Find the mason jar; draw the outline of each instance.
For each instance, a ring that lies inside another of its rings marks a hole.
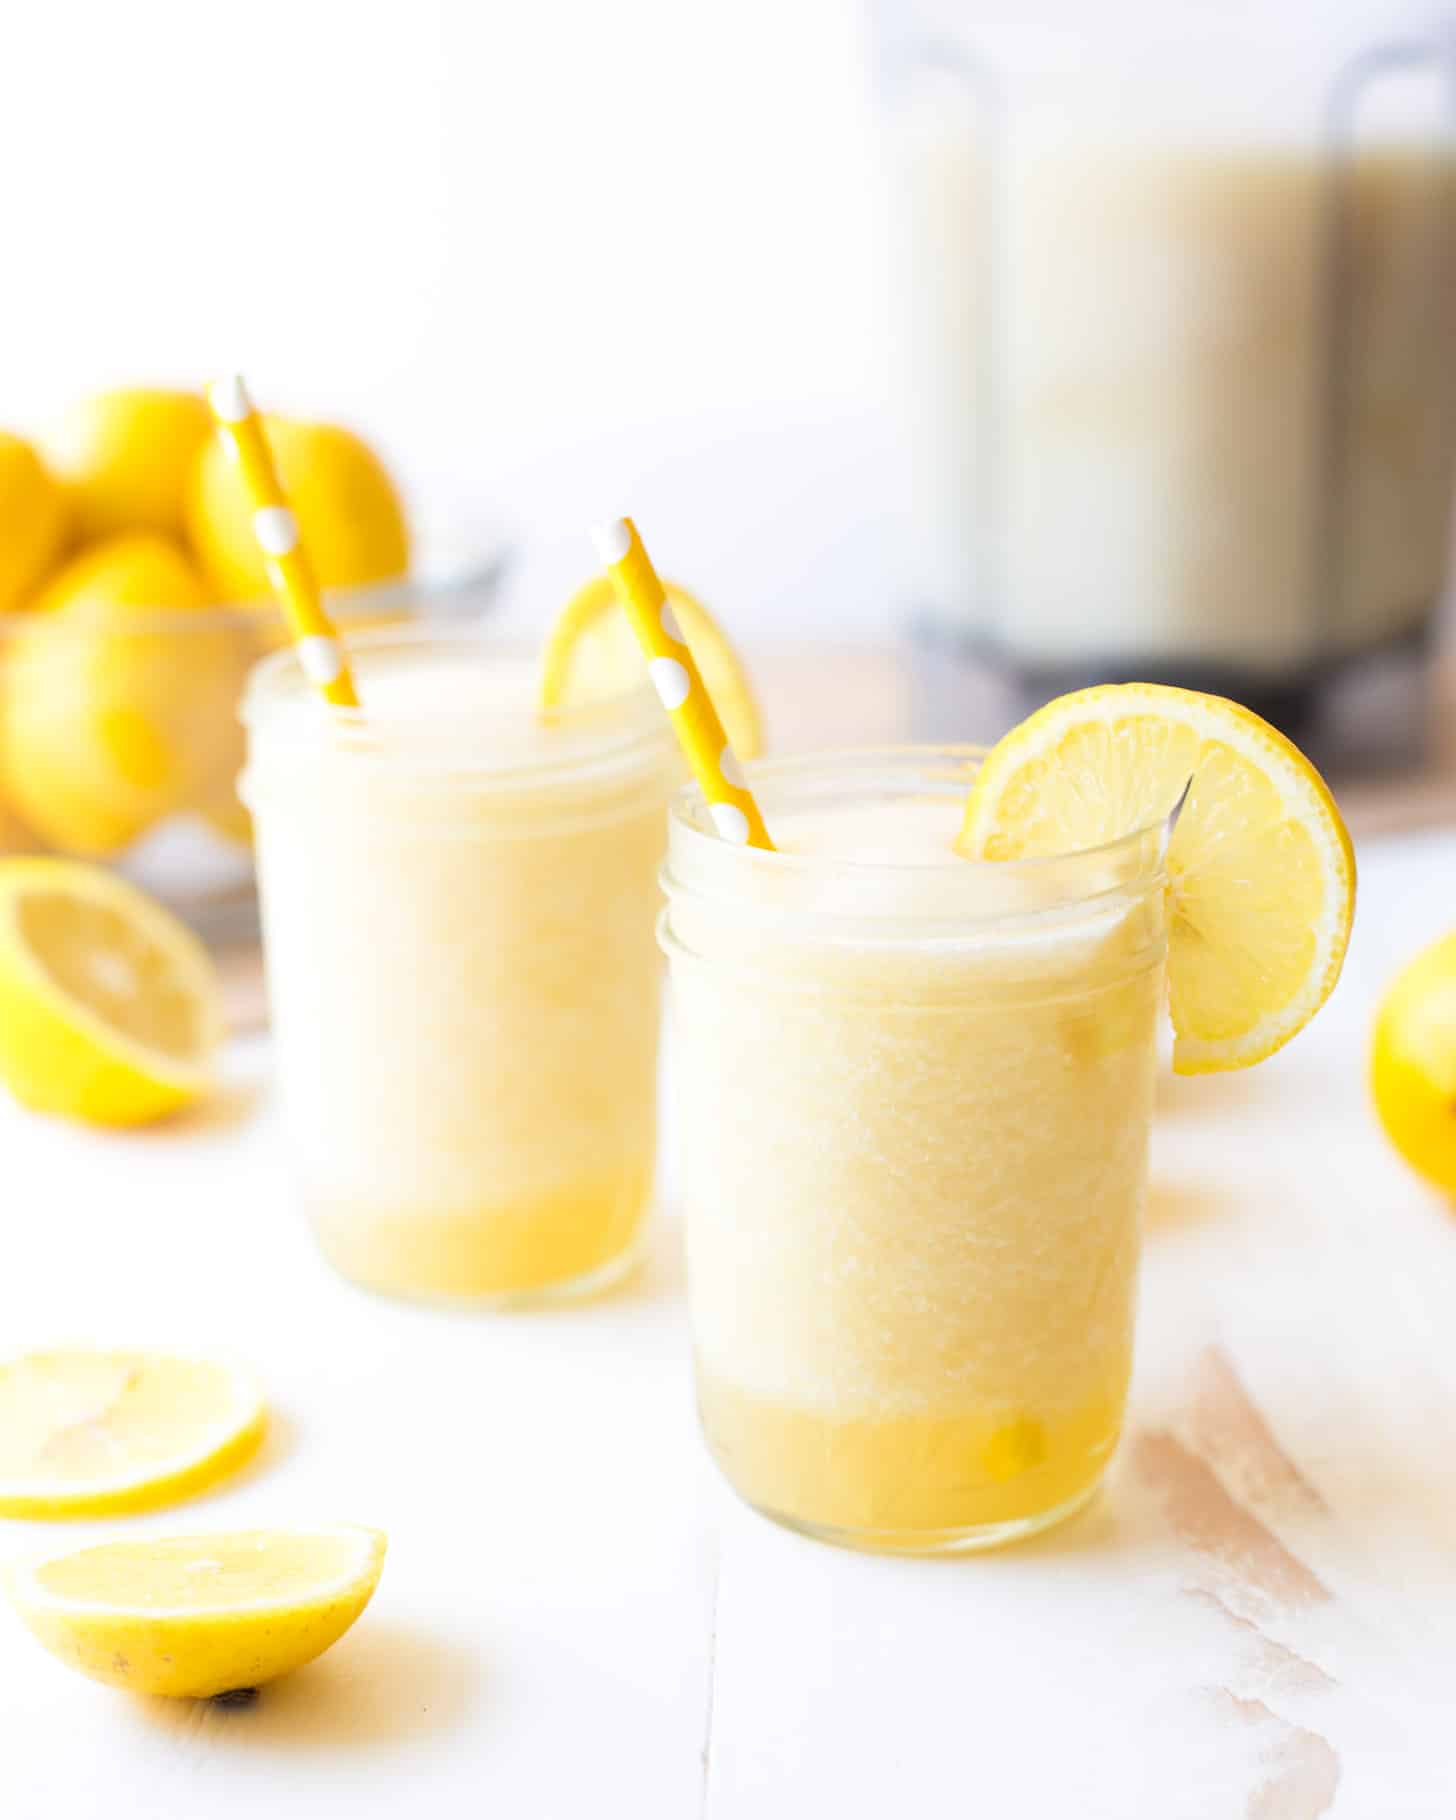
[[[249,751],[243,793],[254,818],[278,1089],[302,1201],[326,1256],[347,1276],[373,1289],[406,1295],[510,1303],[588,1292],[628,1264],[653,1186],[660,959],[653,939],[666,800],[674,774],[670,734],[648,689],[543,716],[536,706],[534,661],[473,634],[411,628],[348,641],[361,709],[326,710],[286,650],[257,669],[244,702]]]
[[[1073,1512],[1094,1490],[1118,1437],[1129,1376],[1165,941],[1162,829],[1147,830],[1096,852],[1034,862],[984,863],[957,857],[952,845],[978,759],[967,749],[912,748],[803,758],[749,767],[777,852],[732,848],[716,839],[700,795],[681,792],[671,808],[663,939],[671,962],[693,1340],[702,1424],[711,1453],[738,1494],[769,1517],[831,1541],[904,1552],[981,1547],[1028,1535]]]

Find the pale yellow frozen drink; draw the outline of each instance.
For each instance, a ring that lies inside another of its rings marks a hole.
[[[912,1551],[982,1545],[1031,1532],[1075,1508],[1096,1485],[1118,1436],[1129,1374],[1165,937],[1159,835],[1137,836],[1099,854],[1012,865],[983,865],[952,853],[973,763],[963,754],[916,750],[793,762],[755,769],[752,783],[780,851],[753,854],[716,843],[691,795],[672,813],[665,936],[672,963],[693,1328],[703,1428],[727,1479],[762,1512],[831,1539]]]
[[[418,631],[357,639],[349,652],[363,706],[356,717],[328,713],[309,691],[290,652],[265,663],[249,689],[246,798],[254,814],[278,1083],[304,1204],[327,1256],[347,1275],[373,1288],[413,1295],[510,1301],[591,1289],[624,1268],[648,1203],[653,1178],[659,963],[653,937],[666,796],[673,773],[670,732],[647,691],[541,717],[534,706],[534,666],[473,636]]]

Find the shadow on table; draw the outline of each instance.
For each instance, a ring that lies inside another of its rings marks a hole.
[[[413,1626],[365,1614],[357,1628],[315,1663],[260,1689],[254,1702],[234,1707],[209,1701],[192,1708],[205,1727],[211,1748],[281,1753],[354,1748],[365,1750],[392,1748],[439,1735],[457,1727],[474,1707],[480,1691],[481,1667],[472,1651]],[[175,1723],[176,1701],[156,1700],[146,1703],[155,1720]]]
[[[655,1207],[650,1215],[642,1241],[641,1255],[627,1274],[592,1295],[576,1298],[568,1297],[555,1304],[548,1303],[531,1309],[530,1320],[589,1317],[595,1310],[608,1311],[686,1301],[686,1268],[683,1223],[678,1214]],[[467,1308],[465,1318],[477,1318]]]
[[[270,1404],[261,1442],[257,1449],[239,1468],[201,1489],[185,1502],[199,1508],[219,1500],[271,1473],[296,1452],[299,1440],[297,1424]]]
[[[614,1299],[630,1297],[643,1302],[684,1302],[686,1295],[686,1259],[683,1220],[676,1212],[654,1209],[647,1233],[644,1256],[638,1267],[617,1290]]]
[[[265,1083],[261,1078],[237,1078],[221,1081],[196,1103],[154,1123],[120,1131],[115,1134],[121,1140],[133,1143],[165,1142],[178,1136],[211,1135],[231,1131],[245,1123],[255,1115],[263,1095]]]
[[[1219,1216],[1226,1209],[1226,1198],[1204,1185],[1174,1178],[1155,1177],[1150,1184],[1145,1214],[1146,1229],[1150,1238],[1164,1231],[1175,1231],[1202,1224]]]
[[[1132,1545],[1133,1539],[1116,1483],[1100,1487],[1086,1506],[1070,1518],[1041,1534],[1017,1543],[1011,1548],[992,1551],[985,1555],[947,1556],[948,1560],[963,1562],[982,1560],[1021,1562],[1076,1555],[1081,1557],[1123,1551]]]
[[[1251,1109],[1266,1110],[1270,1094],[1267,1077],[1262,1077],[1259,1068],[1192,1076],[1178,1076],[1165,1067],[1159,1070],[1155,1088],[1155,1113],[1158,1119],[1178,1123],[1207,1121],[1230,1115],[1238,1116]]]

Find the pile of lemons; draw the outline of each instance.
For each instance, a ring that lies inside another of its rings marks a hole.
[[[124,388],[93,395],[38,445],[0,431],[0,853],[46,850],[93,858],[116,856],[168,815],[195,810],[232,838],[246,839],[246,822],[233,789],[243,750],[236,705],[250,663],[283,634],[271,609],[225,615],[207,608],[266,600],[268,586],[238,475],[216,435],[200,392]],[[267,435],[323,587],[337,591],[393,581],[409,569],[409,540],[404,511],[391,476],[366,442],[338,425],[267,418]]]

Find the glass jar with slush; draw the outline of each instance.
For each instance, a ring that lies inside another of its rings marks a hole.
[[[831,1540],[906,1552],[983,1546],[1031,1533],[1074,1511],[1094,1490],[1118,1436],[1129,1375],[1165,938],[1161,827],[1067,859],[989,864],[967,861],[951,849],[977,761],[963,750],[908,749],[787,761],[755,768],[753,785],[779,851],[752,851],[719,842],[695,792],[674,799],[663,936],[671,959],[693,1332],[703,1430],[726,1477],[749,1503],[781,1521]]]
[[[648,689],[544,716],[536,709],[534,662],[470,633],[410,630],[349,641],[361,709],[329,712],[313,695],[292,652],[279,653],[256,672],[244,706],[250,745],[244,791],[254,817],[278,1086],[304,1205],[326,1255],[347,1277],[384,1292],[502,1304],[591,1291],[627,1268],[652,1190],[660,961],[653,938],[666,797],[675,774],[670,734]]]

